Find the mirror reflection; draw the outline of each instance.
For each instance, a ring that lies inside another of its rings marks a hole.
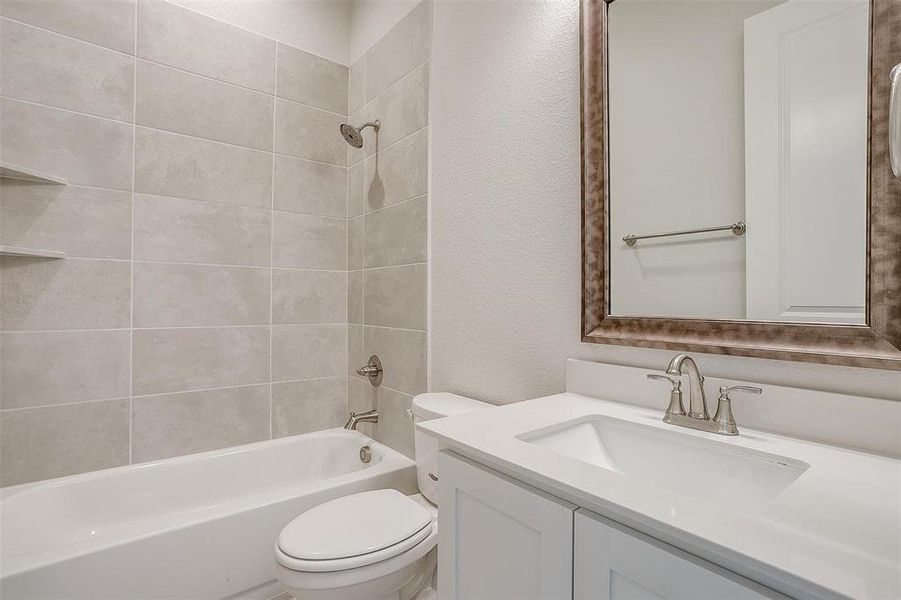
[[[868,8],[866,0],[617,0],[609,6],[609,130],[610,210],[609,221],[610,314],[624,316],[846,323],[865,323],[867,186]]]

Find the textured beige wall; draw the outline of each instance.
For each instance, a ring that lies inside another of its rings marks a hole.
[[[347,409],[347,150],[336,129],[347,116],[349,68],[160,0],[79,3],[58,1],[4,0],[0,3],[0,78],[3,90],[0,149],[4,160],[68,178],[68,187],[2,182],[0,209],[0,243],[67,251],[64,261],[3,257],[0,266],[0,486],[195,452],[339,425]]]

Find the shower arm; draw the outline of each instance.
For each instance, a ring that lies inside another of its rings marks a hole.
[[[372,127],[376,133],[380,128],[380,120],[376,120],[373,122],[367,122],[362,125],[358,128],[358,131],[361,131],[367,127]]]

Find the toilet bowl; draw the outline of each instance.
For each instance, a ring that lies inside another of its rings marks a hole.
[[[438,510],[437,505],[437,440],[426,434],[415,431],[414,440],[420,493],[408,497],[394,489],[373,490],[350,495],[321,504],[301,514],[284,528],[275,544],[276,576],[285,589],[298,600],[407,600],[436,598],[434,584],[437,561]],[[445,393],[427,393],[413,398],[413,422],[481,410],[491,405],[471,399]]]

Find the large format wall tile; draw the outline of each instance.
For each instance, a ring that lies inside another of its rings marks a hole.
[[[347,400],[346,377],[333,378],[272,384],[272,437],[282,437],[342,426],[347,416]]]
[[[66,252],[71,257],[117,258],[128,259],[131,254],[131,219],[132,205],[130,192],[73,186],[49,186],[4,179],[0,186],[0,244],[37,248],[50,248]]]
[[[323,324],[319,325],[273,325],[272,336],[272,381],[286,381],[302,379],[343,376],[347,367],[346,324]]]
[[[365,103],[364,77],[365,69],[365,56],[349,67],[348,76],[348,92],[347,115],[352,114],[359,110]]]
[[[129,464],[129,430],[128,399],[122,399],[0,412],[0,487]]]
[[[138,59],[136,75],[136,122],[140,125],[263,150],[272,150],[273,100],[271,96]]]
[[[422,2],[409,13],[375,44],[366,54],[365,95],[367,101],[371,100],[418,65],[429,59],[431,47],[431,2],[427,0]]]
[[[373,435],[376,439],[410,458],[414,458],[414,430],[407,413],[412,407],[412,396],[398,392],[386,387],[381,386],[375,390],[375,401],[379,414],[379,423],[374,427]]]
[[[277,97],[276,102],[275,129],[275,151],[281,154],[342,166],[346,165],[347,145],[340,134],[339,126],[346,118],[331,112],[318,109]],[[368,128],[366,133],[372,133]]]
[[[277,96],[341,114],[346,114],[348,94],[348,67],[304,51],[279,43],[278,49]]]
[[[357,325],[349,324],[347,340],[348,342],[348,376],[365,380],[368,384],[368,379],[357,374],[355,371],[368,363],[368,357],[363,357],[363,341],[364,329],[362,325]]]
[[[360,216],[349,220],[348,223],[347,246],[347,268],[350,270],[362,269],[364,265],[364,217]]]
[[[270,270],[257,268],[136,262],[134,266],[134,327],[160,327],[268,324],[270,311],[269,304]]]
[[[141,395],[237,386],[267,382],[269,377],[269,327],[228,327],[224,328],[153,329],[138,329],[133,332],[133,395]]]
[[[426,326],[427,265],[422,264],[365,270],[364,278],[364,319],[366,324],[424,330]]]
[[[380,152],[378,156],[369,157],[362,164],[362,179],[359,189],[363,196],[362,203],[365,211],[375,210],[425,194],[428,190],[428,128],[424,128]]]
[[[359,161],[347,168],[347,217],[352,218],[363,214],[363,162]]]
[[[394,143],[415,132],[428,124],[428,91],[429,71],[427,63],[414,70],[366,105],[358,118],[367,121],[377,119],[381,120],[381,128],[376,140],[376,135],[367,137],[364,144],[365,156],[371,156],[377,149],[386,149]]]
[[[274,90],[275,64],[275,42],[261,36],[163,0],[140,0],[138,6],[137,52],[139,57],[195,73],[271,94]]]
[[[130,319],[130,263],[123,261],[80,259],[51,260],[5,257],[0,259],[0,322],[5,330],[82,329],[128,328]]]
[[[108,331],[42,332],[14,332],[0,333],[0,408],[5,409],[69,403],[92,400],[120,398],[129,396],[130,376],[130,333],[126,330]]]
[[[366,268],[400,265],[427,261],[427,220],[428,214],[427,197],[423,196],[367,214],[364,218],[365,222],[364,258]]]
[[[139,127],[136,130],[135,156],[135,191],[147,193],[257,207],[270,207],[272,188],[272,154],[255,150]]]
[[[347,234],[347,222],[343,219],[328,218],[283,212],[276,212],[273,216],[274,220],[273,235],[273,266],[307,269],[345,270],[347,262],[346,238]]]
[[[347,317],[348,323],[363,323],[363,284],[364,278],[363,271],[348,271],[347,300]]]
[[[205,451],[268,439],[270,427],[269,384],[263,385],[133,398],[133,462],[140,462]]]
[[[0,25],[0,87],[6,96],[76,111],[130,122],[133,114],[134,59],[126,55],[2,18]]]
[[[0,14],[42,28],[133,55],[135,42],[135,0],[0,0]]]
[[[274,209],[324,216],[346,218],[346,168],[279,155],[275,155]]]
[[[267,210],[140,194],[135,194],[134,249],[135,259],[148,260],[265,266],[269,264],[270,256],[271,212]]]
[[[367,357],[375,353],[380,357],[385,371],[382,386],[411,395],[425,392],[427,388],[427,332],[377,327],[366,325],[364,329],[363,355]]]
[[[127,124],[3,98],[0,102],[0,132],[4,161],[68,179],[70,183],[126,190],[130,190],[132,182],[132,161],[133,127]]]
[[[285,270],[275,269],[272,275],[272,323],[277,324],[331,323],[344,323],[346,319],[347,273],[339,271],[317,271]]]

